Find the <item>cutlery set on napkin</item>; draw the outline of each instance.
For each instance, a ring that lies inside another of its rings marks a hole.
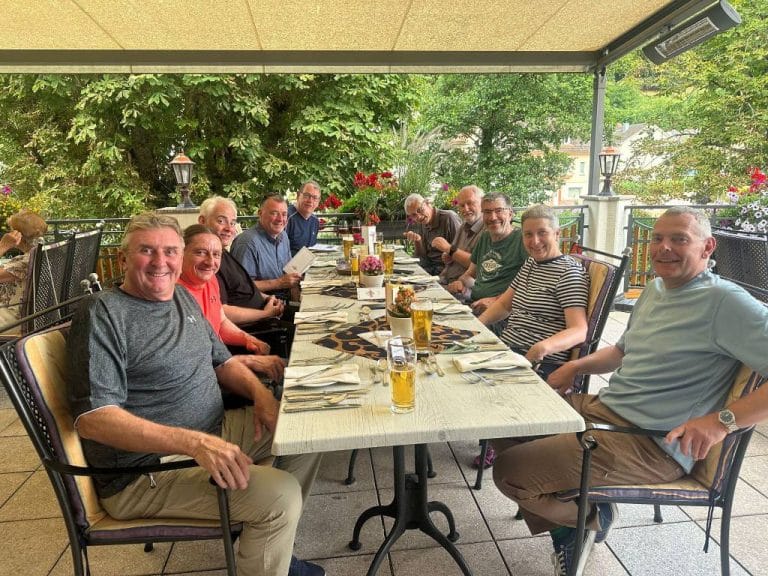
[[[361,398],[369,392],[370,388],[361,388],[361,380],[359,374],[359,365],[351,363],[307,366],[290,366],[285,369],[284,381],[283,412],[294,412],[315,410],[353,408],[362,406]]]
[[[509,350],[496,352],[492,351],[479,352],[467,354],[454,358],[453,362],[455,366],[460,373],[468,372],[481,369],[494,370],[504,370],[519,367],[530,368],[531,364],[525,357]]]
[[[349,312],[345,309],[331,310],[330,307],[323,311],[314,311],[308,312],[306,311],[296,312],[294,319],[295,325],[306,324],[344,323],[348,322]]]

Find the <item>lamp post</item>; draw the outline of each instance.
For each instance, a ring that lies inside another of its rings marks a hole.
[[[613,192],[611,189],[611,180],[616,171],[620,157],[620,154],[617,149],[610,147],[606,147],[598,154],[600,165],[601,174],[604,176],[604,184],[598,196],[613,196]]]
[[[190,158],[186,156],[182,150],[168,163],[172,166],[177,184],[181,189],[182,197],[182,201],[177,208],[197,208],[191,200],[189,195],[190,193],[189,187],[192,179],[194,163]]]

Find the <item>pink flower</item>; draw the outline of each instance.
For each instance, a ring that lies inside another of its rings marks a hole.
[[[11,195],[12,191],[9,185],[4,185],[0,191],[5,197],[7,197]]]
[[[443,183],[441,187],[442,190],[444,191],[448,191],[450,187],[449,186],[447,183]]]

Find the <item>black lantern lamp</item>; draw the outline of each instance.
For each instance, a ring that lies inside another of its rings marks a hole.
[[[603,149],[599,154],[600,169],[604,179],[604,184],[598,196],[612,196],[613,192],[611,189],[611,180],[617,169],[620,158],[620,154],[617,149],[610,147]]]
[[[176,154],[169,164],[173,167],[175,177],[177,184],[181,189],[182,197],[182,201],[177,208],[196,208],[195,204],[191,201],[189,187],[192,179],[194,163],[190,158],[186,156],[182,150],[180,153]]]

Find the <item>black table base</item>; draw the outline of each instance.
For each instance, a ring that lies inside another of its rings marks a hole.
[[[416,472],[412,474],[405,474],[405,446],[393,446],[394,470],[394,499],[389,505],[372,507],[364,511],[357,520],[349,546],[353,550],[358,550],[362,547],[359,538],[361,530],[366,521],[380,515],[388,516],[395,520],[394,525],[377,552],[368,571],[366,576],[374,576],[392,546],[406,530],[418,529],[432,538],[451,554],[465,576],[473,576],[461,554],[453,543],[460,537],[455,528],[455,522],[451,511],[445,504],[435,501],[429,502],[427,485],[428,479],[428,452],[426,444],[415,445],[415,464]],[[443,513],[448,521],[449,531],[447,536],[441,533],[433,523],[429,514],[436,511]]]

